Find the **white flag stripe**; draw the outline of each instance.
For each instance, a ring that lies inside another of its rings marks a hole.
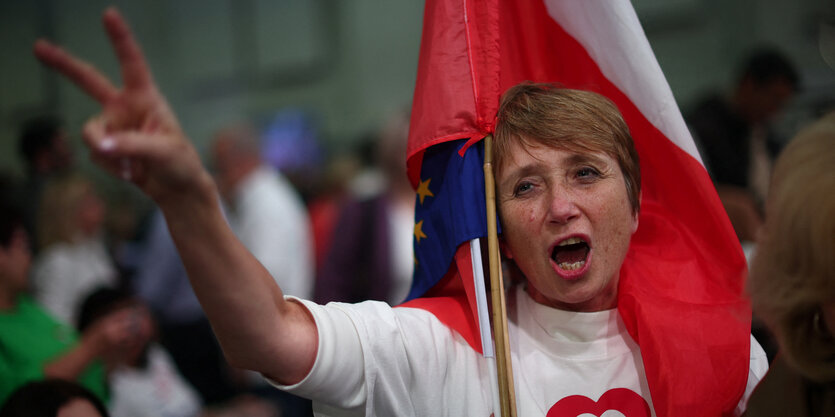
[[[477,237],[469,242],[473,269],[473,276],[476,301],[483,356],[489,358],[494,357],[494,348],[489,316],[489,312],[486,295],[486,285],[481,254],[480,241]]]
[[[561,27],[581,44],[597,64],[604,76],[622,91],[652,124],[680,148],[702,163],[697,149],[682,117],[673,95],[644,33],[634,9],[628,0],[544,0],[549,14]]]

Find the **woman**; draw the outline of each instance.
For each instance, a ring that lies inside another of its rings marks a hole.
[[[766,206],[766,221],[763,235],[759,242],[752,266],[748,286],[755,312],[762,316],[776,336],[780,351],[767,376],[756,389],[749,404],[748,416],[835,416],[835,256],[835,136],[835,112],[831,114],[799,133],[782,152],[776,163]]]
[[[102,229],[106,208],[88,180],[78,175],[70,175],[53,180],[47,185],[42,196],[36,227],[38,237],[37,242],[40,250],[33,267],[33,283],[36,299],[50,312],[65,323],[74,323],[80,302],[93,290],[100,286],[115,286],[117,282],[116,270],[103,242]]]

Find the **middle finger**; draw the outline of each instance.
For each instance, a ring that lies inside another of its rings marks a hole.
[[[116,54],[120,63],[124,85],[126,89],[139,89],[148,87],[151,83],[151,75],[140,47],[134,38],[128,25],[117,10],[113,7],[106,9],[103,18],[103,22]]]

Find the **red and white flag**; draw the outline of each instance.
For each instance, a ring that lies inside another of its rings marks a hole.
[[[431,146],[460,138],[474,143],[493,131],[500,94],[521,81],[552,82],[605,95],[619,107],[630,129],[640,157],[642,176],[642,202],[638,228],[621,271],[618,308],[631,336],[639,344],[657,416],[718,416],[732,413],[744,391],[748,377],[751,309],[743,294],[746,266],[743,253],[629,0],[427,0],[408,151],[409,176],[417,187],[424,155]],[[425,306],[462,334],[476,349],[480,348],[472,318],[459,316],[471,312],[472,296],[463,298],[459,292],[453,309],[443,309],[444,301]],[[453,268],[467,276],[460,250]],[[450,286],[449,275],[439,285]],[[470,277],[462,277],[465,288]]]

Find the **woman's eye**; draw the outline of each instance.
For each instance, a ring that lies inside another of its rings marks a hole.
[[[577,170],[576,175],[577,177],[583,179],[593,178],[599,176],[599,172],[593,168],[589,167],[584,167]]]
[[[523,194],[533,188],[533,184],[526,182],[525,183],[521,183],[517,185],[514,191],[514,194],[517,195]]]

